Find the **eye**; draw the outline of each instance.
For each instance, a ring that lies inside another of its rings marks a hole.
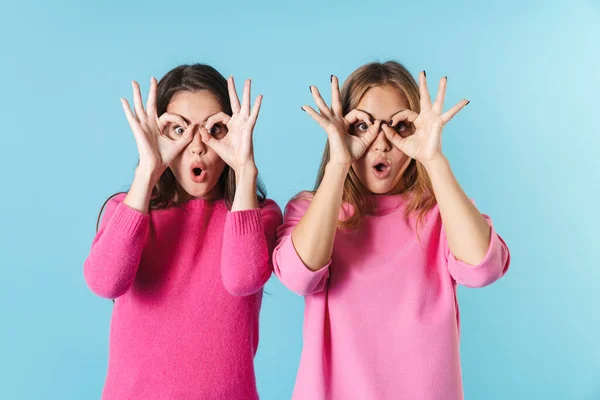
[[[408,129],[408,127],[404,122],[400,122],[393,128],[398,132],[402,132]]]
[[[407,122],[400,121],[394,128],[396,131],[398,133],[404,136],[404,135],[408,135],[410,132],[410,124],[406,123]]]
[[[208,132],[212,135],[216,135],[222,132],[223,128],[221,125],[222,124],[216,124],[212,126]]]
[[[354,126],[354,131],[357,133],[364,133],[368,131],[369,127],[367,123],[365,122],[357,122]]]
[[[186,129],[181,126],[177,125],[175,127],[174,125],[173,132],[176,133],[178,135],[182,135]]]

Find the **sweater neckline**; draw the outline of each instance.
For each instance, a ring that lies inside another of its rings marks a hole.
[[[395,211],[401,207],[407,201],[404,194],[395,194],[393,195],[370,195],[366,196],[366,202],[367,206],[366,215],[383,215],[391,213]]]
[[[213,200],[206,199],[202,198],[195,198],[188,200],[180,206],[186,209],[194,209],[210,207],[214,207],[225,206],[225,200],[224,198]]]

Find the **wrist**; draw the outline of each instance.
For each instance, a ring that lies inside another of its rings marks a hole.
[[[236,179],[236,183],[239,185],[241,181],[256,181],[258,174],[258,170],[254,162],[248,164],[234,168],[233,168],[235,173]]]
[[[448,160],[444,155],[440,153],[440,154],[426,161],[420,163],[425,167],[425,168],[428,173],[433,170],[441,166],[445,167],[449,164]]]
[[[325,169],[325,173],[329,172],[329,173],[338,175],[343,175],[344,177],[348,174],[351,167],[351,163],[343,162],[339,162],[329,161],[326,166]]]
[[[258,170],[254,161],[255,160],[251,160],[243,164],[235,166],[233,168],[237,176],[238,175],[250,175],[250,176],[254,174],[256,175],[258,174]]]
[[[150,190],[155,186],[159,179],[161,175],[158,171],[154,171],[147,169],[138,167],[135,171],[134,176],[134,181],[138,182],[138,184],[148,187]]]

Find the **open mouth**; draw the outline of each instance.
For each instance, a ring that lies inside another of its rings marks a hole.
[[[204,165],[200,162],[195,162],[190,165],[190,176],[192,181],[196,183],[200,183],[204,181],[206,176],[206,170]]]
[[[373,167],[379,172],[383,172],[386,168],[388,168],[385,164],[381,163],[378,164]]]
[[[378,178],[385,178],[389,175],[391,170],[390,163],[386,160],[376,160],[379,162],[376,162],[373,166],[373,174]]]

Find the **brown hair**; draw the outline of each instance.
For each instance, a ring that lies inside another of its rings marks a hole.
[[[384,63],[374,62],[363,65],[352,73],[344,83],[341,90],[342,111],[344,115],[356,108],[363,95],[372,87],[387,85],[394,86],[406,96],[410,109],[416,112],[420,112],[420,97],[418,85],[407,69],[401,64],[395,61],[388,61]],[[430,179],[423,165],[413,159],[409,164],[402,177],[403,195],[410,201],[404,212],[407,219],[412,212],[418,213],[417,225],[430,209],[434,207],[436,203]],[[354,213],[348,218],[339,222],[338,227],[352,229],[360,225],[367,206],[364,194],[367,191],[352,168],[351,168],[345,180],[343,190],[343,201],[351,205]],[[329,141],[327,141],[320,166],[313,193],[317,191],[322,181],[329,158]]]
[[[226,79],[213,67],[203,64],[194,64],[190,65],[181,65],[171,70],[158,82],[157,91],[157,112],[159,116],[166,112],[167,107],[174,95],[183,91],[188,91],[192,92],[205,90],[214,95],[220,104],[224,113],[232,115],[230,100]],[[177,181],[171,170],[167,168],[160,177],[157,184],[153,187],[149,206],[150,210],[164,209],[173,206],[179,206],[177,199]],[[235,171],[227,164],[217,183],[224,194],[226,206],[230,209],[235,196],[236,186]],[[257,195],[260,204],[267,198],[266,188],[259,177],[257,181]],[[97,231],[103,209],[109,200],[123,191],[112,195],[105,201],[99,213],[96,227]]]

